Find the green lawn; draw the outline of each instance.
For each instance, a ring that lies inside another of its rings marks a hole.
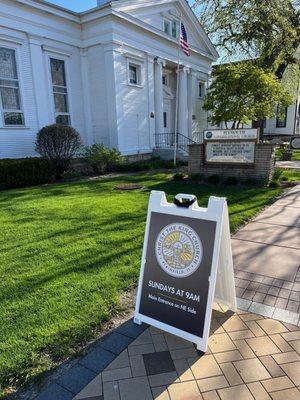
[[[294,150],[293,153],[292,160],[296,161],[300,161],[300,150]]]
[[[264,188],[218,187],[181,183],[169,181],[170,174],[154,173],[109,179],[60,184],[0,192],[0,224],[1,228],[0,245],[1,258],[0,269],[0,397],[9,386],[23,383],[56,365],[62,358],[71,353],[76,346],[93,336],[96,329],[118,311],[120,293],[135,286],[138,278],[148,197],[150,189],[165,190],[169,195],[169,199],[178,192],[196,193],[201,205],[206,205],[209,195],[226,196],[229,204],[231,227],[232,231],[250,218],[282,191],[278,188],[268,189]],[[114,185],[127,182],[141,182],[145,187],[142,191],[126,192],[114,191]]]

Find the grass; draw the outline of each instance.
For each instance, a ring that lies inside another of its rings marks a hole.
[[[300,170],[288,169],[286,169],[280,168],[281,173],[280,178],[280,180],[284,180],[290,182],[300,182]],[[279,169],[278,167],[277,169]]]
[[[300,161],[300,150],[295,150],[293,151],[292,160],[295,161]]]
[[[54,366],[64,357],[72,353],[75,347],[93,336],[102,323],[112,317],[120,307],[120,294],[136,285],[138,276],[149,191],[153,189],[167,191],[170,201],[178,191],[197,194],[200,205],[206,205],[210,195],[226,196],[229,204],[231,229],[235,230],[281,193],[279,188],[228,187],[190,184],[170,181],[168,174],[154,173],[108,179],[59,184],[0,192],[0,224],[1,228],[0,245],[1,256],[0,273],[0,312],[1,318],[0,341],[0,398],[10,386],[23,384]],[[142,191],[121,192],[114,189],[114,185],[131,182],[141,183],[145,187]]]

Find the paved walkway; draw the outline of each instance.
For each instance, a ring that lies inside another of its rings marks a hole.
[[[133,324],[131,320],[98,346],[81,360],[76,367],[67,372],[38,396],[39,400],[195,400],[300,400],[300,329],[295,326],[283,323],[241,310],[235,316],[215,304],[212,321],[208,352],[204,354],[197,352],[194,346],[190,343],[152,327],[139,327]]]
[[[300,311],[300,184],[289,191],[280,199],[260,214],[250,223],[234,235],[232,242],[234,259],[237,292],[237,296],[252,303],[266,304],[265,312],[276,312],[277,316],[281,315],[286,322],[298,323],[298,315]],[[284,313],[278,310],[287,310]]]
[[[291,169],[300,169],[300,161],[277,161],[276,163],[276,167]]]

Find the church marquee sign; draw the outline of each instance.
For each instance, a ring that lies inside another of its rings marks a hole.
[[[238,129],[236,130],[208,130],[204,132],[205,158],[206,163],[218,164],[254,164],[255,158],[255,145],[258,139],[258,129]]]

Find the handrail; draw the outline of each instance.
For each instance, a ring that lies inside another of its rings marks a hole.
[[[175,133],[158,133],[160,134],[155,134],[155,144],[156,148],[165,149],[170,149],[174,148],[175,144]],[[177,133],[177,147],[178,149],[183,151],[188,154],[188,146],[191,144],[197,144],[197,142],[186,136],[181,134],[182,133]]]

